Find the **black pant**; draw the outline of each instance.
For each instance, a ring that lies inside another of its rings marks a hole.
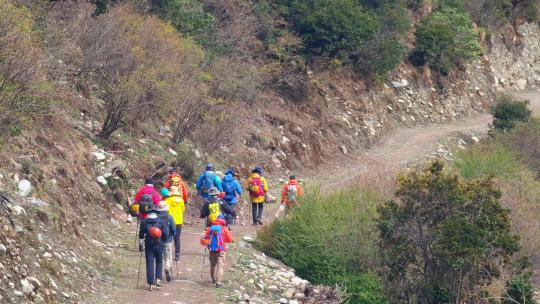
[[[150,285],[155,285],[156,283],[155,278],[162,280],[163,256],[163,245],[160,243],[155,244],[151,244],[147,243],[145,250],[146,265],[147,279],[147,283]]]
[[[264,203],[253,203],[252,201],[252,210],[253,224],[257,224],[257,222],[262,220],[262,216],[264,207]]]
[[[182,227],[181,223],[180,225],[176,225],[176,234],[174,238],[175,252],[175,260],[177,256],[178,258],[180,254],[181,244],[180,239]]]

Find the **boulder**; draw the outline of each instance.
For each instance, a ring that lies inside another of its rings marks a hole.
[[[516,81],[516,86],[521,90],[522,90],[526,89],[527,85],[527,79],[523,78],[520,79]]]
[[[21,196],[26,197],[30,194],[33,188],[29,180],[24,179],[18,182],[18,192]]]
[[[97,182],[102,185],[105,186],[108,184],[108,183],[105,177],[103,176],[98,176],[97,178]]]
[[[97,162],[100,162],[105,160],[106,159],[106,155],[102,152],[98,151],[93,151],[95,152],[92,152],[93,159]]]

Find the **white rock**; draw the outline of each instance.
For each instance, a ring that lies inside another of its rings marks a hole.
[[[290,304],[298,304],[300,303],[296,300],[291,300],[287,303]]]
[[[69,294],[65,292],[61,292],[62,295],[66,298],[70,298],[70,295]]]
[[[291,279],[291,283],[296,287],[300,287],[302,285],[303,281],[304,280],[298,277],[294,277]]]
[[[14,205],[16,206],[13,206],[13,213],[16,215],[25,215],[27,214],[24,208],[18,205]]]
[[[49,278],[49,283],[50,287],[54,290],[57,290],[58,288],[57,284],[55,282],[52,278]]]
[[[253,237],[249,236],[245,236],[244,235],[243,240],[249,243],[254,243],[255,241],[255,239]]]
[[[176,151],[170,148],[169,147],[169,151],[173,156],[177,156],[178,154]]]
[[[96,162],[100,162],[105,160],[106,158],[105,154],[101,152],[97,151],[94,151],[92,154],[93,158]]]
[[[290,302],[285,298],[280,298],[278,302],[280,304],[287,304]]]
[[[107,181],[105,177],[103,176],[98,176],[97,178],[97,182],[102,185],[105,186],[107,185]]]
[[[35,288],[33,289],[37,289],[41,288],[42,284],[41,283],[37,278],[33,277],[27,277],[26,280]]]
[[[32,285],[25,279],[23,279],[20,281],[22,286],[22,290],[24,294],[28,295],[32,293],[34,289]]]
[[[522,79],[517,80],[516,84],[517,86],[520,90],[524,90],[527,86],[527,79],[522,78]]]
[[[3,244],[0,243],[0,256],[4,255],[7,251],[7,247]]]
[[[339,147],[341,148],[340,149],[343,154],[348,154],[348,152],[347,148],[343,145]]]
[[[14,230],[15,228],[15,232],[20,233],[24,231],[24,228],[23,227],[19,225],[15,225]]]
[[[470,138],[476,143],[478,143],[480,140],[478,137],[474,136]]]
[[[281,140],[281,142],[283,145],[287,145],[290,141],[290,139],[285,136],[283,136]]]
[[[43,254],[43,258],[48,259],[52,258],[52,254],[48,252],[46,252]]]
[[[18,182],[18,192],[21,196],[25,197],[29,195],[32,190],[32,186],[29,180],[24,179]]]
[[[29,200],[29,202],[33,205],[40,207],[44,207],[48,205],[49,204],[40,199],[33,197],[32,196]]]

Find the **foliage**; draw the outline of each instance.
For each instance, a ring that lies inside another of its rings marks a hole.
[[[182,33],[197,37],[208,31],[212,30],[214,25],[214,16],[204,11],[202,2],[199,0],[161,0],[152,2],[154,5],[153,10],[164,19],[169,21]]]
[[[322,195],[317,191],[310,190],[301,202],[301,206],[293,210],[288,217],[276,221],[258,234],[259,246],[268,253],[280,258],[288,265],[296,269],[299,275],[308,279],[313,282],[328,285],[342,284],[350,295],[350,303],[386,303],[380,280],[371,272],[376,256],[376,229],[374,221],[378,199],[374,194],[355,189],[350,189],[327,195]],[[339,204],[339,208],[333,207]]]
[[[357,70],[368,75],[375,74],[384,74],[394,68],[400,61],[404,52],[401,42],[403,35],[409,29],[410,23],[403,1],[368,1],[346,0],[331,1],[327,0],[297,0],[289,1],[279,0],[280,4],[285,16],[292,22],[296,30],[303,40],[307,51],[319,55],[327,54],[332,57],[342,58],[353,62]]]
[[[477,57],[482,54],[482,49],[479,43],[479,34],[473,27],[472,21],[468,13],[464,9],[443,6],[420,22],[415,35],[416,56],[422,58],[422,61],[428,64],[444,75],[448,74],[456,65],[462,63],[463,61]]]
[[[446,172],[442,163],[436,161],[424,170],[403,173],[398,176],[397,201],[389,201],[379,209],[380,217],[378,225],[381,235],[381,248],[386,268],[385,274],[388,281],[387,291],[394,303],[416,302],[421,303],[444,303],[473,302],[479,295],[477,287],[488,283],[500,275],[499,268],[518,248],[518,238],[510,232],[509,210],[503,208],[500,203],[501,192],[495,188],[492,179],[488,178],[464,181],[454,174]]]
[[[520,275],[513,278],[507,282],[506,287],[506,293],[509,298],[503,302],[506,304],[534,304],[535,302],[533,298],[534,294],[534,289],[533,285],[531,281],[530,275]]]
[[[128,125],[132,127],[151,118],[162,119],[169,113],[189,106],[200,100],[193,97],[200,91],[204,92],[193,79],[197,78],[198,68],[203,58],[204,54],[192,40],[180,37],[173,27],[154,17],[145,17],[134,13],[129,6],[119,6],[114,8],[107,14],[94,18],[86,17],[78,23],[85,28],[77,31],[78,44],[82,52],[81,64],[84,70],[91,71],[88,75],[93,76],[92,80],[97,82],[100,88],[101,98],[106,101],[106,113],[100,137],[106,139],[117,129]]]
[[[526,0],[522,1],[519,2],[521,2],[523,14],[525,18],[528,22],[535,22],[540,21],[540,1],[538,0]]]
[[[529,166],[540,176],[540,119],[536,118],[531,118],[527,123],[517,123],[510,132],[498,135],[498,140],[503,144],[517,153],[523,162]]]
[[[51,90],[50,85],[45,79],[42,68],[44,59],[38,37],[33,30],[34,20],[28,9],[16,6],[7,0],[0,0],[0,127],[1,137],[16,135],[31,124],[33,118],[39,115],[43,115],[49,112]]]
[[[495,106],[493,106],[491,111],[494,117],[493,125],[496,129],[503,130],[507,130],[512,129],[517,122],[524,122],[528,121],[531,115],[531,111],[528,107],[529,101],[519,100],[514,97],[510,95],[503,95],[499,97],[497,102]]]

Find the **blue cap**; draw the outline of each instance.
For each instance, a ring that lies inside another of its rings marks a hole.
[[[161,196],[164,197],[169,197],[169,193],[170,193],[169,189],[165,188],[162,188],[161,191]]]
[[[206,171],[214,171],[214,165],[212,164],[208,164],[206,168]]]

